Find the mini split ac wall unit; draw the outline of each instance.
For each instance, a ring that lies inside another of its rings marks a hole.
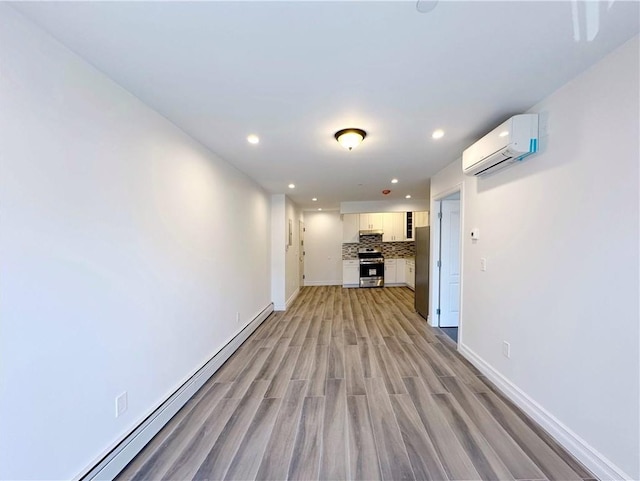
[[[477,176],[481,176],[493,173],[515,163],[536,152],[538,148],[538,114],[520,114],[512,117],[483,137],[471,146],[464,150],[462,160],[464,174]]]

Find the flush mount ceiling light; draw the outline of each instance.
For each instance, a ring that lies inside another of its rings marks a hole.
[[[432,138],[435,139],[439,139],[443,137],[445,133],[444,132],[442,129],[436,129],[432,134]]]
[[[394,183],[398,183],[398,179],[397,178],[393,178],[391,181],[391,183],[396,184]]]
[[[335,133],[335,137],[338,142],[346,149],[351,150],[359,145],[363,141],[367,134],[364,130],[355,128],[350,128],[346,129],[343,129]]]
[[[247,141],[252,144],[258,144],[259,142],[259,138],[257,135],[253,134],[252,134],[247,137]]]
[[[295,188],[295,184],[291,183],[288,185],[288,188],[293,189]]]

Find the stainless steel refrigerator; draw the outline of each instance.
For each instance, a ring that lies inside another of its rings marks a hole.
[[[429,308],[429,260],[430,238],[430,227],[420,227],[415,229],[415,298],[415,309],[423,318],[427,319]]]

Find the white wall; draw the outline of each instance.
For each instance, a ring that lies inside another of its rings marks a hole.
[[[299,291],[300,283],[300,260],[299,262],[300,248],[299,223],[303,218],[302,210],[287,197],[286,200],[286,221],[287,241],[288,237],[289,220],[291,220],[292,236],[292,245],[287,248],[285,254],[285,297],[287,307],[294,300]]]
[[[283,194],[273,194],[271,198],[271,252],[272,280],[271,289],[275,310],[286,310],[288,304],[292,302],[297,294],[300,286],[299,265],[299,221],[303,220],[302,212],[296,204]],[[292,222],[292,245],[288,246],[288,240],[289,218]]]
[[[15,12],[8,4],[0,5],[0,259],[0,479],[71,479],[138,423],[270,302],[269,229],[269,198],[254,182],[217,157]],[[114,398],[128,390],[129,411],[115,419]]]
[[[305,253],[305,285],[342,285],[342,222],[340,213],[336,211],[311,211],[305,213]]]
[[[464,178],[464,248],[461,351],[510,392],[603,479],[619,478],[640,479],[639,396],[639,208],[639,46],[637,37],[530,110],[541,114],[544,124],[541,153],[516,166],[483,179]],[[431,181],[433,196],[455,186],[461,179],[458,160]],[[480,229],[480,240],[473,244],[467,233],[473,226]],[[511,359],[501,356],[502,341],[511,342]],[[487,272],[479,271],[481,256],[487,258]]]

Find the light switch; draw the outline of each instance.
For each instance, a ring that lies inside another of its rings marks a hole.
[[[486,271],[487,269],[487,259],[485,258],[481,258],[480,261],[480,267],[481,271]]]

